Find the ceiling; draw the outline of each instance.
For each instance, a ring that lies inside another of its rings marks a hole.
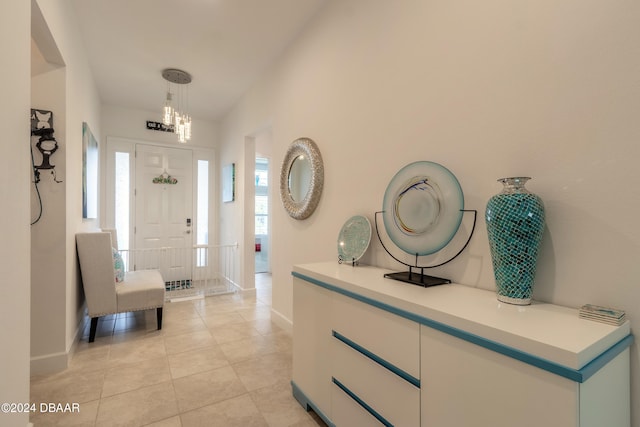
[[[317,13],[326,0],[72,0],[80,25],[90,64],[102,102],[106,104],[148,110],[160,110],[165,100],[167,85],[160,72],[166,68],[178,68],[189,72],[194,80],[188,85],[189,111],[194,118],[217,121],[227,112],[300,33],[313,15]]]

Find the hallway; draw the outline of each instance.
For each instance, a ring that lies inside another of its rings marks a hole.
[[[31,402],[79,403],[80,413],[54,414],[32,414],[31,421],[36,426],[152,426],[161,427],[224,426],[324,426],[313,412],[306,413],[291,395],[292,345],[291,336],[271,322],[271,274],[257,274],[256,279],[256,296],[247,296],[237,293],[166,304],[162,331],[156,331],[155,310],[110,316],[100,320],[95,343],[88,344],[86,331],[67,370],[54,375],[33,377],[31,381]]]

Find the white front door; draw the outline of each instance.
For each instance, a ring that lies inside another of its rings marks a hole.
[[[193,245],[192,220],[193,201],[192,182],[193,173],[192,152],[188,150],[161,147],[142,144],[136,144],[135,213],[135,249],[162,248],[184,248],[183,251],[170,250],[166,253],[183,254],[172,258],[167,266],[168,271],[162,273],[170,275],[164,280],[183,280],[190,279],[191,269],[191,249]]]

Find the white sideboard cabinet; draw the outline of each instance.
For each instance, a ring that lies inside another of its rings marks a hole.
[[[493,292],[455,284],[424,288],[384,278],[389,271],[373,267],[341,265],[336,263],[295,265],[293,272],[293,394],[303,407],[314,410],[329,426],[404,426],[441,427],[457,426],[496,427],[529,426],[630,427],[630,374],[629,347],[633,340],[628,322],[618,327],[581,319],[575,309],[535,302],[529,306],[514,306],[498,302]]]

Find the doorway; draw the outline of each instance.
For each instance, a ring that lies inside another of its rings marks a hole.
[[[255,274],[270,272],[270,257],[269,224],[269,159],[261,157],[256,157],[255,164]]]
[[[115,137],[107,137],[105,178],[105,207],[103,227],[116,229],[118,233],[118,243],[121,250],[160,248],[167,247],[191,247],[195,244],[202,245],[216,244],[216,230],[210,226],[215,223],[215,199],[211,195],[215,173],[213,151],[204,149],[178,148],[170,146],[144,143],[139,141]],[[181,269],[185,266],[174,266]]]

